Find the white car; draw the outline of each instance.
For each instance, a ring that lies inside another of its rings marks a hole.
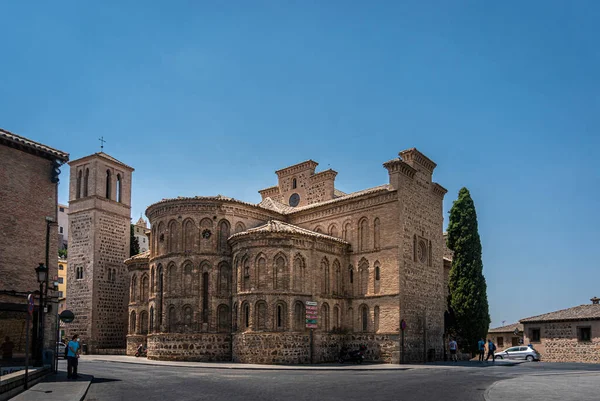
[[[62,343],[63,342],[59,342],[57,343],[58,349],[58,358],[65,358],[65,354],[66,344]]]
[[[502,351],[495,353],[495,358],[503,359],[518,360],[537,361],[541,360],[541,355],[531,346],[515,346],[506,349]]]

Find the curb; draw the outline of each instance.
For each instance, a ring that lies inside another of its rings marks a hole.
[[[387,368],[361,367],[357,368],[343,367],[327,367],[323,366],[305,367],[285,367],[271,366],[267,367],[229,366],[221,366],[217,365],[213,366],[201,366],[179,365],[172,365],[148,362],[141,362],[124,361],[100,359],[90,359],[89,362],[102,362],[128,364],[152,366],[165,367],[173,367],[199,369],[241,370],[279,371],[400,371],[409,370],[415,368],[407,367],[398,368],[394,367]]]

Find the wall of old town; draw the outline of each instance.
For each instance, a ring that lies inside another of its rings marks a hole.
[[[567,362],[600,363],[600,320],[592,320],[590,321],[563,321],[540,323],[524,323],[524,343],[533,345],[536,350],[542,355],[542,361],[547,362]],[[583,327],[590,327],[592,336],[591,341],[580,341],[578,338],[578,328]],[[540,341],[536,342],[532,341],[531,336],[532,329],[540,329]]]
[[[208,362],[223,361],[231,361],[231,334],[227,333],[206,333],[198,334],[194,333],[190,334],[182,333],[157,333],[155,334],[149,334],[147,338],[148,350],[148,359],[163,360],[176,360]]]

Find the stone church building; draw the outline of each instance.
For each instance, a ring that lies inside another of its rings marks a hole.
[[[442,358],[447,286],[444,273],[443,200],[446,190],[432,180],[435,163],[415,148],[400,152],[398,158],[382,163],[390,178],[387,184],[348,194],[335,189],[336,172],[331,169],[315,173],[317,163],[310,160],[276,171],[278,184],[260,191],[262,202],[253,204],[222,196],[181,197],[163,200],[147,207],[146,213],[151,226],[149,251],[126,260],[129,284],[127,352],[132,354],[139,343],[147,343],[149,359],[211,361],[237,361],[245,363],[304,363],[336,360],[341,344],[355,349],[360,344],[367,344],[367,359],[394,362]],[[125,230],[124,208],[115,200],[108,201],[95,192],[104,191],[105,185],[95,180],[93,202],[106,202],[112,212],[95,216],[83,213],[86,203],[70,212],[78,217],[78,224],[122,224]],[[103,274],[122,253],[112,248],[105,263]],[[102,162],[120,169],[126,186],[132,169],[111,164],[99,157]],[[77,254],[77,247],[89,246],[84,237],[71,244],[70,253]],[[111,288],[105,302],[124,293],[125,288]],[[406,324],[403,343],[400,329],[402,319]],[[70,163],[74,169],[83,164],[83,160]],[[115,268],[118,279],[123,273],[122,269]]]

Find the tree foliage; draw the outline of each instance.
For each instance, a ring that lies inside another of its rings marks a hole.
[[[134,233],[134,226],[132,223],[130,226],[130,257],[136,255],[140,253],[140,249],[139,242],[137,238]]]
[[[458,198],[451,208],[448,228],[447,245],[454,253],[449,280],[450,300],[449,305],[453,313],[453,329],[462,341],[462,347],[472,352],[476,352],[478,340],[486,335],[489,328],[490,321],[486,282],[483,274],[482,251],[477,221],[477,217],[474,203],[467,188],[463,188],[459,191]]]

